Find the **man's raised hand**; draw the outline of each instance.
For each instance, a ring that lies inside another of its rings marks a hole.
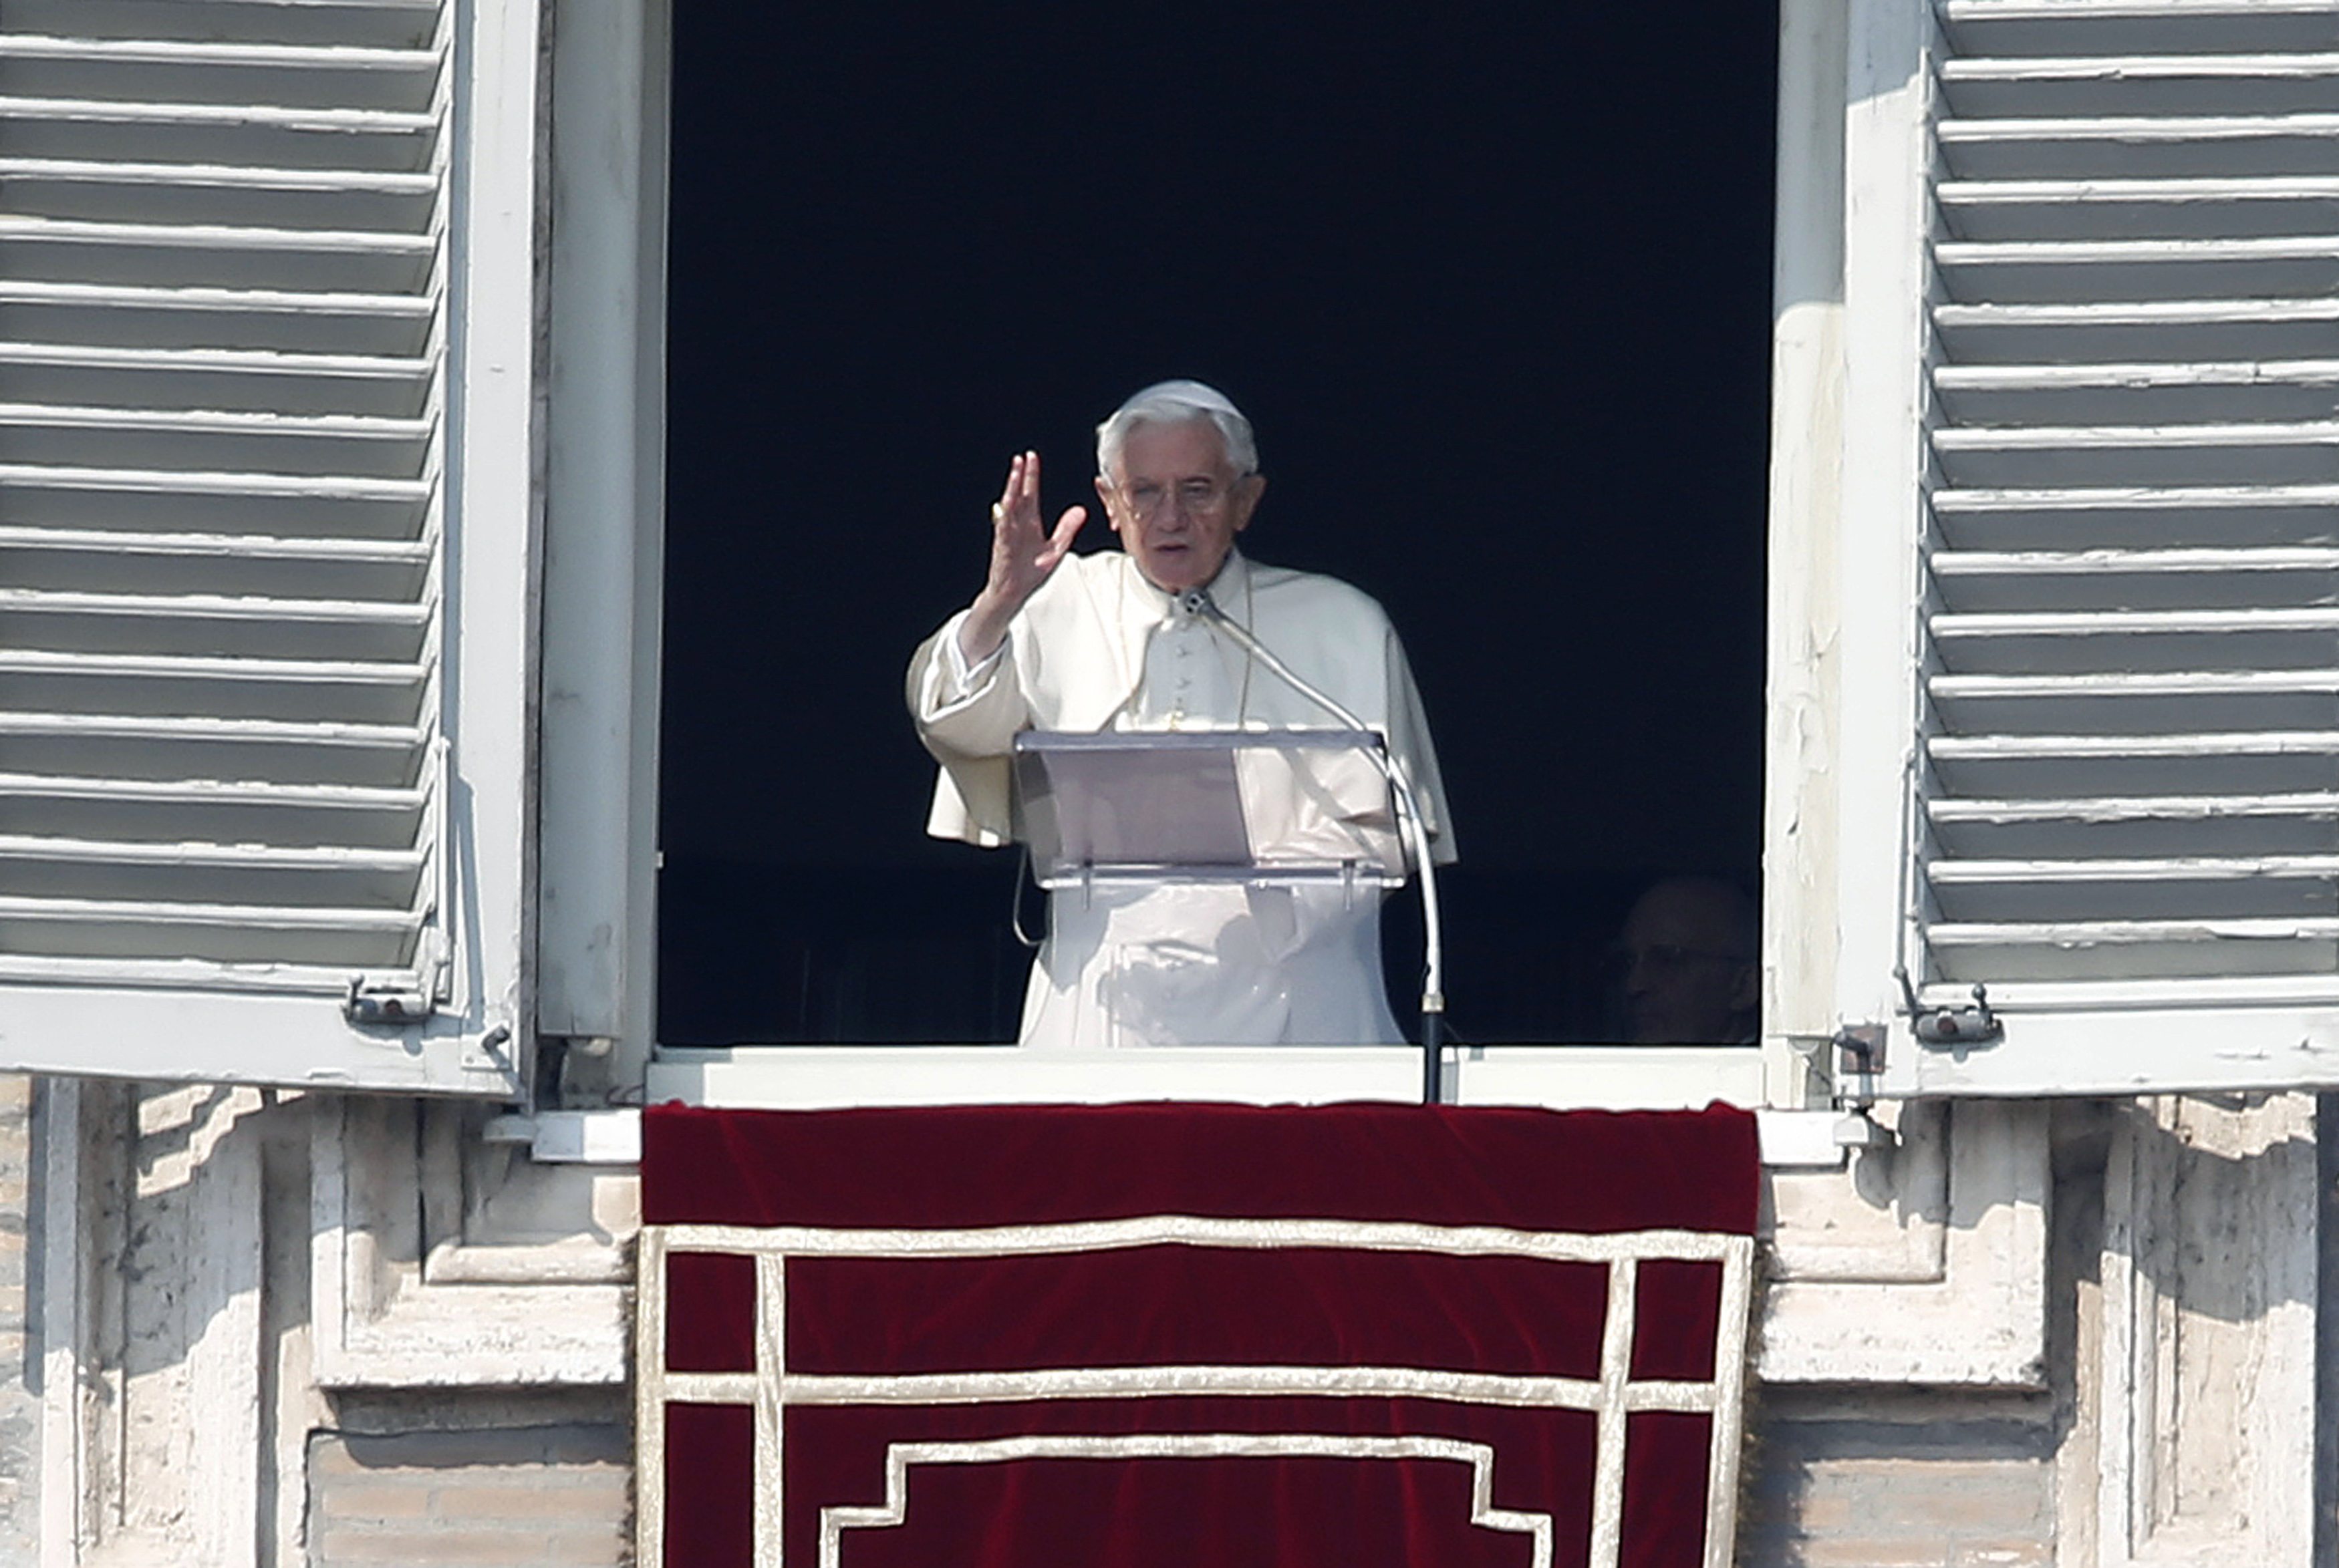
[[[971,666],[983,661],[1001,645],[1012,618],[1062,562],[1089,514],[1085,506],[1067,508],[1051,532],[1044,526],[1040,502],[1041,460],[1036,451],[1027,451],[1013,458],[1000,498],[992,508],[992,538],[988,577],[960,628],[960,649]]]

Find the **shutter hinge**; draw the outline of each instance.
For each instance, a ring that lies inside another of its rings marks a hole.
[[[1882,1071],[1887,1035],[1885,1026],[1878,1024],[1855,1024],[1841,1028],[1832,1040],[1838,1052],[1837,1073],[1840,1080],[1870,1080]]]
[[[1882,1072],[1889,1031],[1881,1024],[1861,1023],[1842,1026],[1832,1039],[1837,1054],[1834,1106],[1841,1114],[1831,1131],[1831,1140],[1837,1149],[1890,1147],[1895,1140],[1892,1133],[1876,1124],[1869,1113],[1877,1098],[1877,1078]]]
[[[1956,1007],[1929,1007],[1920,1003],[1905,970],[1895,971],[1907,1001],[1914,1036],[1920,1045],[1939,1050],[1959,1050],[1999,1042],[2005,1037],[2004,1021],[1992,1010],[1988,1000],[1986,985],[1978,982],[1971,987],[1972,1003]]]
[[[423,1022],[435,1013],[436,999],[412,973],[375,976],[353,975],[344,998],[344,1012],[349,1021],[354,1024],[395,1027]]]

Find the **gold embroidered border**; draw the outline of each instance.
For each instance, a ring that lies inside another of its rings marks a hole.
[[[901,1405],[1130,1397],[1143,1394],[1425,1397],[1469,1404],[1593,1410],[1596,1417],[1592,1568],[1614,1568],[1620,1553],[1626,1417],[1636,1409],[1711,1412],[1704,1568],[1727,1568],[1732,1542],[1753,1244],[1749,1237],[1680,1229],[1598,1234],[1527,1231],[1506,1228],[1305,1218],[1258,1220],[1160,1215],[1116,1220],[946,1229],[646,1226],[641,1233],[637,1340],[638,1561],[659,1563],[664,1534],[664,1407],[669,1403],[750,1404],[755,1409],[755,1562],[779,1568],[783,1415],[786,1405]],[[1515,1376],[1412,1367],[1207,1366],[1063,1368],[893,1376],[791,1375],[785,1364],[786,1259],[792,1256],[929,1259],[1077,1253],[1159,1245],[1426,1252],[1449,1256],[1508,1256],[1608,1266],[1608,1293],[1599,1380]],[[672,1373],[666,1370],[666,1255],[673,1251],[726,1253],[755,1259],[757,1368],[749,1374]],[[1722,1265],[1721,1313],[1712,1382],[1631,1379],[1638,1263],[1653,1259],[1714,1261]],[[1020,1455],[1015,1443],[1353,1442],[1319,1434],[1167,1435],[999,1439],[989,1445],[897,1445],[889,1451],[888,1499],[895,1499],[893,1454],[965,1454],[990,1463]],[[839,1510],[823,1510],[823,1568],[835,1568],[827,1518]],[[902,1486],[910,1463],[977,1462],[972,1458],[902,1459]],[[837,1525],[837,1529],[900,1523],[898,1515]],[[1490,1486],[1492,1451],[1477,1484]],[[1374,1439],[1452,1445],[1456,1439]]]

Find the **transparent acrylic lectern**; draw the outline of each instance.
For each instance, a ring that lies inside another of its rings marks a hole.
[[[1405,883],[1408,863],[1377,733],[1347,729],[1024,733],[1014,740],[1016,834],[1029,848],[1035,879],[1051,891],[1110,883],[1226,881],[1254,883],[1340,882],[1376,892]]]

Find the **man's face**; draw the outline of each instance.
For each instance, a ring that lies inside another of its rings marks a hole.
[[[1638,1043],[1733,1044],[1752,1034],[1759,996],[1759,968],[1753,961],[1737,955],[1734,896],[1693,881],[1662,883],[1643,895],[1629,914],[1617,946],[1630,1037]]]
[[[1258,475],[1239,476],[1227,460],[1221,435],[1206,419],[1179,422],[1141,424],[1128,433],[1117,462],[1118,473],[1099,478],[1096,485],[1112,527],[1149,582],[1171,593],[1207,585],[1219,571],[1238,534],[1247,527],[1266,482]]]

